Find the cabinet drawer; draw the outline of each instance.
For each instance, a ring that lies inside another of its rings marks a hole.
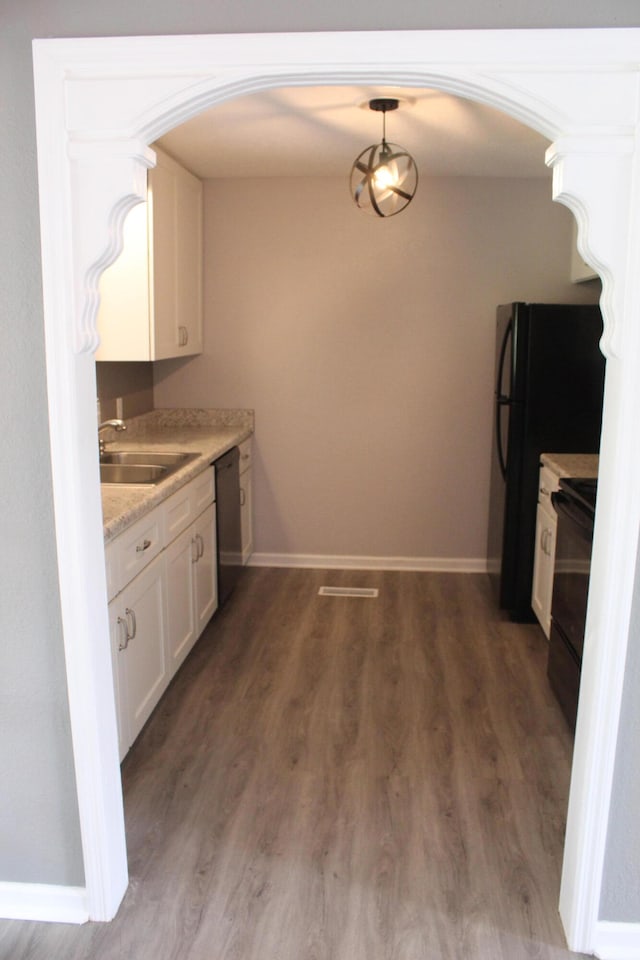
[[[166,546],[177,537],[194,519],[191,489],[191,484],[187,484],[167,499],[163,505],[164,531],[164,542]]]
[[[161,552],[163,546],[162,529],[162,511],[158,506],[136,522],[116,539],[110,546],[113,552],[112,561],[113,576],[112,580],[117,592],[121,590]]]
[[[192,495],[194,508],[194,516],[197,516],[213,502],[215,498],[215,472],[212,466],[191,482]]]
[[[121,588],[118,573],[117,554],[118,555],[117,541],[113,541],[105,546],[105,561],[108,602],[118,593]]]
[[[162,506],[164,518],[164,544],[168,545],[193,522],[200,513],[215,499],[215,484],[214,471],[212,466],[196,477],[186,485],[168,498]]]
[[[239,453],[240,457],[239,462],[239,469],[240,475],[252,466],[252,442],[251,438],[248,438],[239,444]]]

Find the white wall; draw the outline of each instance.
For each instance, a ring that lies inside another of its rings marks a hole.
[[[640,887],[638,880],[640,865],[640,835],[629,828],[625,818],[635,811],[636,819],[640,808],[640,753],[638,749],[638,732],[640,728],[640,698],[638,694],[638,678],[640,673],[640,585],[636,580],[635,594],[625,672],[625,680],[611,804],[600,908],[600,918],[626,923],[638,922],[640,906]]]
[[[492,417],[495,306],[513,299],[567,302],[596,301],[600,284],[570,284],[571,214],[551,199],[550,179],[422,178],[415,200],[401,215],[383,221],[360,212],[349,198],[347,175],[342,179],[210,180],[205,184],[205,354],[199,358],[155,364],[154,406],[246,406],[256,411],[255,525],[256,551],[267,553],[432,558],[482,564],[485,558]]]

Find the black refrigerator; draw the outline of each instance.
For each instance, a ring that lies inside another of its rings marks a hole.
[[[529,622],[535,619],[531,606],[539,470],[541,453],[597,453],[600,441],[605,363],[598,344],[602,334],[602,318],[598,306],[535,304],[518,302],[497,307],[497,319],[494,411],[487,557],[488,569],[499,605],[515,622]]]

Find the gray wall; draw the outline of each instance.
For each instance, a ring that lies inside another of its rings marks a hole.
[[[439,4],[410,0],[389,5],[388,0],[326,0],[311,7],[296,0],[245,0],[241,3],[162,0],[111,0],[107,4],[80,0],[0,0],[0,121],[3,135],[0,139],[1,279],[3,342],[0,363],[1,404],[5,453],[0,479],[0,513],[4,538],[0,573],[3,591],[0,619],[3,658],[0,667],[0,698],[2,790],[0,794],[0,879],[68,883],[80,882],[82,873],[70,745],[55,565],[54,528],[48,468],[42,452],[47,449],[47,410],[44,374],[31,46],[32,37],[304,30],[499,27],[640,26],[638,0],[586,0],[582,3],[531,4],[529,0],[511,0],[507,10],[503,0],[440,0]],[[626,796],[617,797],[613,837],[637,834],[640,827]],[[629,898],[614,889],[606,902],[614,920],[618,902]],[[631,915],[640,921],[640,896],[637,889]],[[631,730],[620,746],[628,750],[634,738]]]
[[[100,403],[100,415],[102,420],[117,417],[117,397],[122,399],[122,416],[126,419],[141,415],[153,409],[153,362],[118,362],[96,362],[96,378],[97,392]]]
[[[348,194],[346,177],[207,180],[204,189],[205,330],[203,355],[154,364],[154,406],[251,407],[256,413],[254,480],[255,550],[260,553],[448,559],[466,566],[485,559],[492,427],[490,398],[494,374],[495,306],[515,299],[552,302],[598,302],[600,282],[571,284],[572,215],[551,199],[551,182],[540,156],[541,178],[424,177],[411,205],[402,215],[383,222],[356,209]],[[403,464],[401,497],[390,477],[391,464]]]

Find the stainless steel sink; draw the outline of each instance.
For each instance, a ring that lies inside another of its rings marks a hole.
[[[171,466],[175,464],[181,464],[199,455],[179,452],[135,451],[108,451],[101,455],[100,464],[125,464]]]
[[[201,455],[197,453],[142,451],[109,451],[100,456],[100,475],[101,483],[112,484],[157,484],[171,475],[185,465]]]
[[[165,467],[161,466],[129,463],[123,464],[100,463],[100,477],[101,483],[122,484],[156,484],[167,477],[169,471]]]

